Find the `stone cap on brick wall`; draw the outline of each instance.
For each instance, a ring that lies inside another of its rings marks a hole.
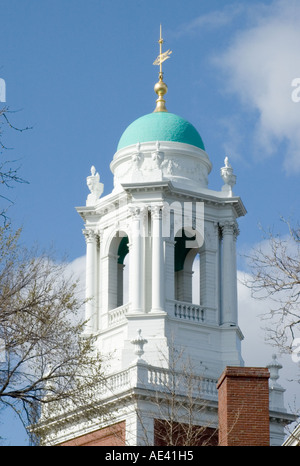
[[[231,366],[227,366],[224,370],[219,379],[217,385],[217,390],[223,382],[226,377],[236,377],[240,378],[244,377],[261,378],[270,378],[270,374],[268,369],[263,367],[249,367]]]

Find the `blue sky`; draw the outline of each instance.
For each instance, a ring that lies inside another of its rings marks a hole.
[[[6,130],[3,139],[6,145],[13,148],[8,154],[10,158],[18,160],[19,174],[29,182],[18,185],[5,194],[15,203],[8,212],[15,226],[23,225],[23,241],[27,246],[37,242],[43,249],[53,245],[59,258],[67,253],[70,263],[85,255],[85,243],[82,233],[82,221],[74,207],[84,205],[88,192],[86,181],[91,165],[95,166],[104,185],[104,195],[112,191],[113,181],[109,166],[122,133],[133,120],[153,110],[155,103],[154,85],[157,80],[157,69],[152,64],[158,53],[159,24],[162,23],[165,46],[174,52],[164,66],[164,78],[169,87],[166,98],[168,110],[189,120],[200,132],[213,167],[208,184],[213,189],[221,189],[220,169],[227,154],[237,177],[235,194],[241,196],[248,212],[239,222],[238,252],[242,253],[261,241],[260,222],[265,228],[274,227],[276,231],[284,231],[280,216],[299,220],[300,144],[300,103],[292,100],[292,80],[300,76],[299,44],[300,3],[296,0],[270,1],[180,0],[0,0],[0,77],[6,82],[6,105],[14,112],[10,117],[15,125],[21,127],[32,126],[31,130],[22,133]],[[12,421],[4,421],[4,430],[10,444],[22,443],[24,436],[16,428],[11,432]],[[251,348],[256,346],[249,335],[247,364],[258,364],[257,359],[251,359]],[[266,350],[261,366],[269,362],[272,351]],[[288,360],[289,369],[292,373],[296,366]],[[243,268],[243,259],[238,259],[239,268]],[[244,294],[241,298],[244,305],[248,298]]]

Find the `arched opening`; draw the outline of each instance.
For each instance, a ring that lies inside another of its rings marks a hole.
[[[201,274],[200,263],[200,252],[197,252],[194,259],[192,267],[192,273],[193,271],[192,280],[192,302],[195,304],[200,305],[200,278]]]
[[[191,236],[191,234],[183,229],[182,228],[175,237],[175,249],[174,247],[175,255],[174,263],[175,271],[175,300],[181,301],[189,303],[200,304],[200,257],[199,248],[189,246],[195,238]]]
[[[109,275],[108,288],[108,308],[111,310],[121,306],[127,302],[128,298],[128,286],[129,248],[129,243],[128,236],[122,232],[118,232],[111,242],[109,250],[108,275]]]
[[[129,248],[128,244],[129,242],[127,236],[122,238],[122,239],[119,245],[118,252],[118,296],[117,307],[121,306],[127,302],[129,297],[128,295],[129,283]]]

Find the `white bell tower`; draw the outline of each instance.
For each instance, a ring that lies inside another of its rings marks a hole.
[[[164,98],[168,88],[163,80],[162,65],[172,51],[162,52],[163,39],[159,36],[160,53],[155,63],[160,67],[158,83],[153,87],[158,97],[154,111],[139,118],[129,125],[122,135],[110,166],[114,177],[114,190],[103,196],[104,187],[94,166],[86,181],[90,191],[85,205],[76,209],[84,221],[83,233],[86,241],[86,334],[95,335],[96,349],[107,358],[105,384],[99,383],[90,405],[68,414],[69,425],[59,412],[47,427],[48,443],[58,445],[139,446],[200,445],[208,439],[214,445],[218,426],[218,400],[217,383],[226,366],[244,366],[241,354],[242,334],[238,324],[236,252],[236,242],[239,230],[237,220],[247,212],[241,200],[233,191],[236,179],[227,156],[221,169],[220,191],[209,189],[208,180],[212,165],[200,135],[193,125],[179,116],[167,111]],[[276,361],[271,364],[270,424],[271,442],[279,445],[284,436],[283,427],[289,420],[283,405],[283,388],[276,382],[278,369]],[[99,418],[98,404],[108,407],[109,417]]]
[[[159,349],[165,353],[168,349],[171,341],[179,347],[185,347],[189,358],[203,365],[210,377],[217,377],[226,365],[241,365],[240,342],[243,337],[238,326],[236,278],[236,241],[238,233],[237,218],[246,213],[242,201],[232,193],[233,177],[227,158],[221,171],[225,186],[218,192],[208,189],[206,179],[212,165],[204,149],[184,142],[170,141],[148,141],[119,148],[110,166],[114,174],[115,188],[111,194],[96,200],[93,189],[100,188],[99,175],[95,173],[88,177],[89,182],[93,179],[93,187],[86,206],[77,209],[85,222],[84,234],[86,239],[86,290],[88,301],[86,307],[87,333],[97,333],[99,347],[104,353],[113,351],[115,355],[111,360],[111,366],[113,371],[125,369],[132,360],[132,347],[130,343],[139,328],[148,342],[146,351],[148,364],[159,365]],[[168,114],[176,123],[179,117]],[[140,166],[136,168],[136,159],[140,160]]]
[[[219,192],[208,188],[208,178],[212,165],[198,131],[188,121],[167,111],[164,98],[167,88],[163,80],[162,62],[170,56],[170,51],[162,53],[163,38],[159,38],[160,53],[156,62],[160,66],[159,81],[154,87],[158,97],[154,112],[137,119],[123,132],[111,164],[111,169],[114,176],[114,190],[102,198],[103,187],[93,166],[87,181],[90,192],[85,206],[76,208],[85,223],[84,233],[86,240],[86,294],[89,299],[86,306],[87,333],[97,334],[97,345],[101,354],[111,354],[108,372],[112,378],[131,370],[136,364],[136,370],[144,369],[144,380],[148,390],[153,371],[161,374],[169,368],[171,355],[184,349],[184,358],[193,365],[194,375],[204,377],[210,403],[217,403],[216,382],[226,365],[237,366],[243,365],[240,344],[243,337],[238,325],[236,277],[236,241],[238,234],[237,219],[247,213],[241,199],[233,194],[235,178],[227,157],[220,173],[224,183]],[[132,444],[138,444],[138,430],[132,429],[133,422],[126,425],[126,440]],[[135,350],[141,341],[143,349]]]

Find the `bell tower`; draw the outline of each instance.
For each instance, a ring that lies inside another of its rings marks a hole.
[[[87,245],[86,256],[86,290],[88,301],[86,308],[87,332],[99,334],[98,343],[100,351],[105,353],[113,351],[115,355],[111,360],[111,371],[125,370],[132,359],[132,341],[139,329],[147,340],[147,362],[158,367],[161,363],[160,353],[168,354],[171,344],[184,347],[188,357],[210,377],[217,377],[226,365],[241,365],[240,342],[243,337],[238,326],[236,280],[236,253],[235,246],[238,233],[237,219],[246,213],[241,199],[232,193],[236,178],[226,156],[221,172],[223,187],[219,192],[208,188],[208,178],[212,165],[200,135],[192,124],[180,117],[167,111],[164,98],[168,88],[163,80],[162,63],[170,57],[171,51],[162,52],[163,38],[159,37],[160,54],[154,63],[160,66],[159,79],[154,89],[158,96],[154,112],[135,120],[122,134],[110,167],[115,179],[112,193],[101,198],[103,187],[93,166],[87,181],[90,192],[85,206],[76,209],[85,221],[84,233]]]
[[[164,81],[162,65],[171,55],[171,50],[162,52],[163,40],[160,30],[159,54],[154,64],[159,66],[158,82],[154,86],[157,97],[155,110],[133,121],[122,134],[110,166],[114,179],[113,191],[103,196],[104,187],[94,166],[86,180],[89,191],[85,205],[76,208],[84,223],[83,231],[86,242],[86,334],[95,335],[97,351],[108,356],[106,387],[99,394],[99,402],[110,407],[111,420],[95,418],[87,422],[83,412],[81,421],[55,435],[55,443],[63,445],[174,445],[175,428],[180,442],[191,434],[195,440],[188,445],[199,445],[218,428],[218,404],[217,381],[227,366],[240,367],[244,365],[241,354],[242,333],[238,325],[236,247],[239,230],[238,219],[247,213],[241,199],[232,192],[237,181],[227,156],[220,170],[220,191],[210,189],[208,179],[213,166],[198,130],[187,120],[167,110],[165,96],[168,88]],[[172,438],[166,438],[170,424],[172,428]],[[184,430],[188,423],[192,423],[191,430]],[[201,431],[201,437],[194,438]]]
[[[162,52],[163,39],[160,34],[159,44],[160,52],[154,63],[159,66],[159,79],[154,89],[158,97],[154,111],[139,118],[129,125],[122,135],[111,164],[114,181],[114,190],[101,198],[103,190],[99,175],[93,166],[87,181],[90,192],[85,206],[76,208],[86,224],[83,231],[86,239],[86,294],[89,299],[86,306],[87,333],[97,334],[97,346],[102,354],[110,354],[110,366],[108,370],[112,377],[116,374],[126,372],[137,361],[137,367],[143,364],[160,374],[170,366],[170,356],[184,348],[184,359],[193,365],[195,376],[203,377],[206,385],[212,389],[210,403],[216,403],[216,382],[225,367],[243,365],[239,344],[243,337],[238,325],[236,278],[236,243],[238,232],[237,219],[246,213],[243,203],[233,192],[236,179],[227,157],[221,171],[223,185],[219,192],[208,188],[208,178],[212,165],[200,135],[193,125],[179,116],[167,111],[164,97],[168,88],[163,79],[162,63],[170,57],[171,51]],[[143,359],[137,360],[134,348],[143,340]],[[127,437],[139,435],[127,432]],[[151,378],[148,369],[147,384]]]

